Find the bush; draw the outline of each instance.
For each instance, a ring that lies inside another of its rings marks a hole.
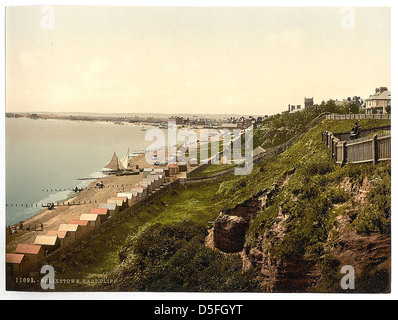
[[[360,233],[368,234],[372,232],[378,232],[382,234],[391,234],[391,176],[387,173],[384,178],[377,181],[369,193],[367,203],[363,211],[358,216],[356,221],[357,231]]]
[[[185,221],[174,224],[154,224],[140,233],[128,244],[123,252],[124,259],[120,266],[108,277],[115,280],[113,284],[104,286],[105,290],[128,291],[154,291],[171,292],[188,291],[215,292],[256,291],[257,287],[252,273],[242,272],[242,263],[239,257],[235,256],[228,257],[203,245],[207,234],[206,228],[191,221]]]

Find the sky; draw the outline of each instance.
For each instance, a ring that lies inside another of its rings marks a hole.
[[[329,99],[341,99],[356,95],[365,98],[373,93],[376,87],[385,86],[390,88],[391,69],[390,64],[391,53],[390,9],[386,7],[359,8],[321,7],[122,7],[97,6],[10,6],[6,11],[6,112],[96,112],[119,113],[179,113],[268,115],[287,110],[289,104],[304,104],[304,97],[313,97],[316,104]]]

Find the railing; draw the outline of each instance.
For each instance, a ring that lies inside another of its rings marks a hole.
[[[391,160],[391,132],[389,131],[380,134],[376,134],[371,137],[365,137],[353,140],[341,140],[332,133],[327,131],[322,133],[322,140],[329,149],[330,156],[339,164],[343,165],[346,163],[366,163],[371,162],[375,164],[380,161]]]
[[[326,116],[326,119],[331,120],[340,120],[367,119],[371,119],[390,120],[391,118],[391,114],[330,114]]]

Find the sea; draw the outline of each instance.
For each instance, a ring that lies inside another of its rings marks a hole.
[[[43,209],[42,204],[66,200],[75,194],[71,189],[76,187],[83,188],[93,181],[86,178],[99,178],[103,176],[102,169],[109,163],[115,151],[120,160],[124,158],[129,150],[130,154],[137,151],[145,150],[154,141],[145,141],[146,132],[141,125],[119,125],[112,122],[100,122],[32,119],[26,118],[5,118],[5,147],[6,225],[13,225],[33,216]],[[148,125],[145,129],[151,129]]]

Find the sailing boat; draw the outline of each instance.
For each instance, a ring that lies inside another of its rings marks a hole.
[[[129,160],[130,156],[129,153],[129,149],[128,147],[127,153],[125,157],[121,162],[123,166],[127,169],[129,169],[130,165]]]
[[[106,169],[110,169],[111,171],[124,170],[125,170],[125,168],[121,162],[118,158],[116,154],[116,152],[115,151],[111,160],[108,165],[103,168]]]

